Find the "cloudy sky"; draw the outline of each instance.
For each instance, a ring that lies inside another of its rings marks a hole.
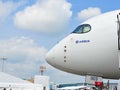
[[[37,74],[39,74],[39,67],[43,65],[46,66],[47,70],[45,71],[45,75],[49,75],[51,79],[49,80],[58,83],[67,83],[80,82],[84,82],[84,77],[75,75],[60,71],[52,67],[46,63],[45,58],[46,53],[59,41],[66,36],[71,32],[75,29],[74,28],[84,21],[90,18],[103,13],[110,11],[115,10],[120,8],[119,4],[120,2],[119,0],[110,1],[106,0],[0,0],[0,59],[5,57],[7,59],[4,64],[4,70],[5,72],[16,76],[22,78],[30,78]],[[0,69],[2,72],[2,60],[0,60]]]

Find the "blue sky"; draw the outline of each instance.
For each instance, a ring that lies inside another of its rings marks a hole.
[[[82,22],[90,18],[103,13],[114,10],[119,9],[119,5],[120,1],[118,0],[111,1],[105,0],[52,0],[0,0],[0,58],[5,57],[8,59],[5,63],[4,69],[7,73],[23,78],[28,78],[32,77],[37,74],[39,74],[39,68],[42,64],[43,65],[47,67],[45,74],[50,76],[50,81],[52,81],[58,83],[65,83],[82,82],[84,81],[84,77],[76,75],[74,75],[64,72],[58,70],[52,67],[46,63],[45,58],[46,53],[59,41],[66,36],[72,32],[76,26],[77,26]],[[0,69],[2,66],[2,61],[0,61]]]

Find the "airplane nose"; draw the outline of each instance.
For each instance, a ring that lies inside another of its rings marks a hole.
[[[55,63],[55,58],[52,52],[50,50],[46,55],[46,59],[47,63],[51,64],[49,65],[54,65]]]
[[[46,60],[48,64],[53,65],[51,66],[58,68],[56,67],[61,66],[64,58],[64,44],[63,46],[64,42],[63,44],[59,43],[60,44],[56,44],[46,55]]]

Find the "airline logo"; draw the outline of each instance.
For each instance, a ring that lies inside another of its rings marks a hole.
[[[89,43],[91,41],[89,40],[76,40],[75,42],[76,44],[81,43]]]

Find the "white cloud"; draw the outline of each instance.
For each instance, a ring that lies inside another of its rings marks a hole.
[[[38,46],[36,42],[33,39],[25,37],[17,37],[15,38],[11,38],[7,40],[0,40],[0,58],[2,57],[6,57],[7,59],[4,64],[4,71],[7,73],[14,75],[18,77],[24,78],[28,78],[32,77],[37,74],[39,74],[39,69],[40,65],[46,66],[47,70],[46,69],[45,74],[49,75],[50,77],[50,81],[53,81],[57,83],[72,83],[76,82],[83,81],[83,78],[81,81],[81,77],[79,76],[73,75],[69,73],[63,72],[54,68],[46,63],[45,58],[44,58],[47,51],[44,47]],[[0,60],[0,72],[1,70],[2,64],[2,60]],[[63,77],[62,81],[61,78],[61,77]]]
[[[44,33],[48,33],[59,32],[62,30],[64,30],[68,23],[70,18],[72,15],[72,11],[70,10],[71,6],[72,5],[65,0],[41,0],[43,1],[39,1],[35,4],[31,6],[27,7],[22,11],[17,12],[14,18],[14,22],[16,26],[22,29],[26,29],[28,30],[40,32]]]
[[[99,8],[90,7],[88,8],[83,10],[78,13],[78,19],[81,20],[85,20],[92,17],[96,16],[101,14],[101,9]]]
[[[29,38],[24,37],[21,37],[17,38],[12,38],[8,40],[0,40],[0,57],[6,57],[8,58],[6,62],[5,63],[5,71],[11,74],[22,77],[29,77],[33,75],[34,75],[34,73],[38,71],[39,73],[39,66],[44,63],[45,63],[45,62],[44,58],[47,51],[44,47],[38,46],[35,42],[35,41]],[[2,65],[2,61],[0,61],[0,68]]]
[[[49,75],[50,77],[50,81],[53,81],[57,83],[72,83],[76,82],[83,81],[83,78],[81,81],[81,77],[79,76],[73,75],[69,73],[63,72],[54,68],[46,63],[45,58],[44,58],[47,51],[44,47],[38,46],[36,42],[33,39],[25,37],[17,37],[15,38],[11,38],[7,40],[0,40],[0,58],[2,57],[6,57],[7,59],[4,64],[4,71],[7,73],[23,78],[29,78],[37,74],[39,74],[39,69],[40,65],[46,66],[47,70],[46,69],[45,74]],[[2,64],[2,60],[0,60],[0,72],[1,70]],[[64,78],[61,80],[60,76]]]
[[[7,19],[7,16],[11,13],[14,8],[14,3],[10,2],[4,2],[4,4],[1,0],[0,3],[0,21],[3,21],[6,17]]]
[[[22,1],[18,2],[14,3],[16,2],[8,1],[4,2],[0,1],[0,22],[2,22],[7,18],[8,18],[9,15],[17,9],[17,7],[18,7],[24,3],[26,3]]]

